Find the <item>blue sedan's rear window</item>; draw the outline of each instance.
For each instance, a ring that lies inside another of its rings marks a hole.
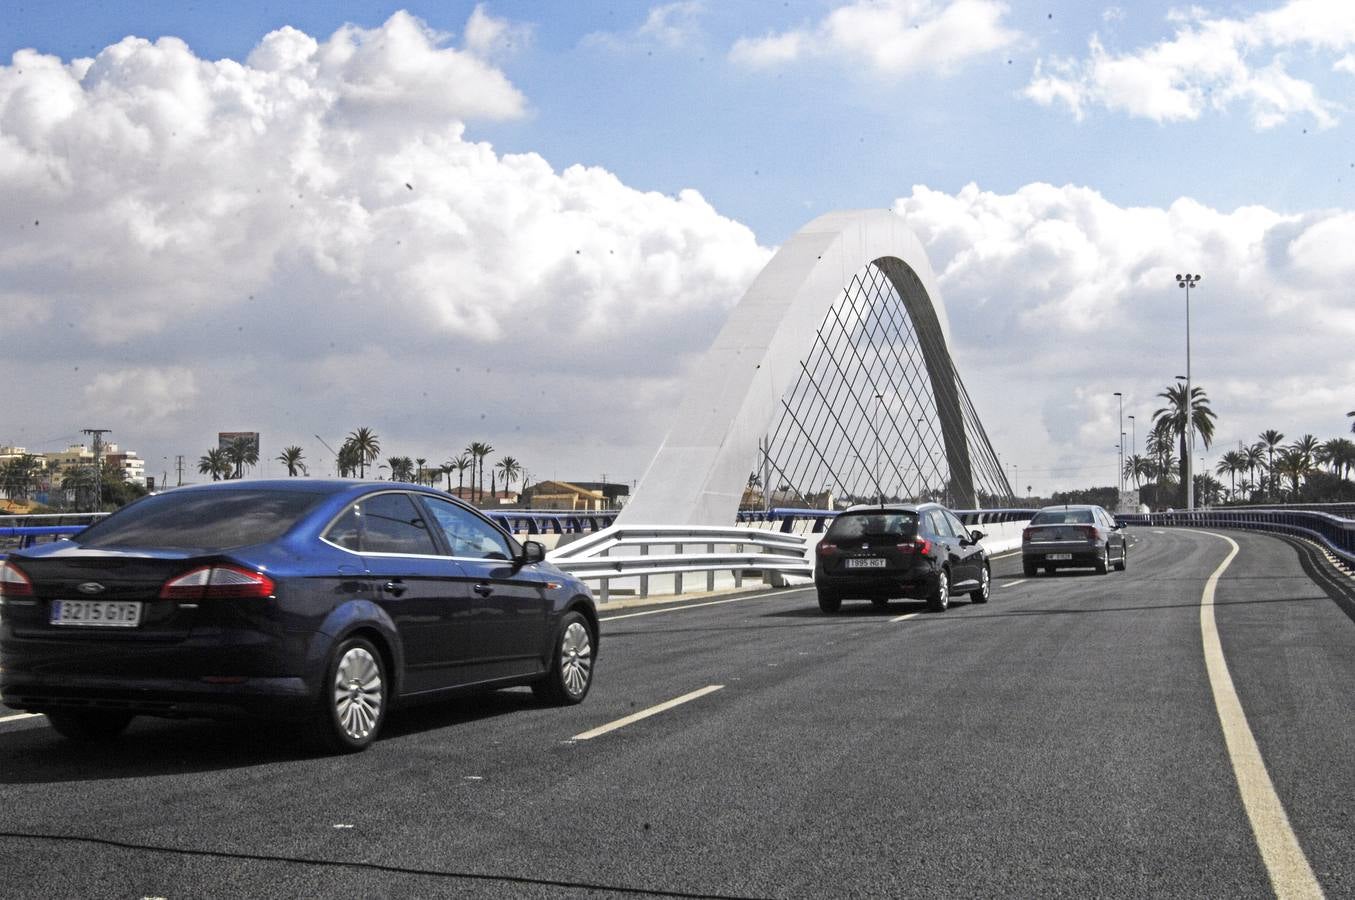
[[[73,540],[84,548],[125,548],[217,551],[267,542],[283,534],[326,495],[307,491],[242,489],[170,492],[146,498],[120,510],[77,535]]]

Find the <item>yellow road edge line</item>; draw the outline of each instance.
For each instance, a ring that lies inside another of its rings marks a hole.
[[[22,720],[41,716],[41,713],[21,713],[4,717],[0,717],[0,723],[3,723]]]
[[[1323,891],[1299,843],[1269,775],[1237,693],[1224,656],[1214,614],[1215,591],[1218,581],[1240,549],[1237,543],[1227,536],[1210,532],[1199,532],[1226,540],[1231,547],[1229,554],[1207,580],[1202,596],[1200,618],[1205,662],[1214,700],[1241,797],[1276,896],[1282,900],[1293,898],[1323,898]]]
[[[656,705],[574,736],[572,740],[579,741],[588,740],[603,735],[706,695],[722,689],[725,685],[710,685]]]

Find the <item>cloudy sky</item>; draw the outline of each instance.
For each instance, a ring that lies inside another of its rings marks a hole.
[[[815,215],[837,208],[895,208],[924,241],[952,322],[955,358],[998,453],[1037,491],[1114,482],[1118,390],[1142,438],[1160,392],[1185,365],[1185,314],[1176,272],[1204,273],[1192,300],[1193,374],[1219,414],[1215,455],[1266,428],[1327,438],[1347,431],[1355,404],[1355,140],[1355,5],[1343,0],[1193,4],[1006,3],[989,0],[575,2],[123,4],[20,0],[0,9],[0,444],[57,451],[94,426],[145,456],[157,477],[181,453],[194,463],[222,430],[261,430],[265,458],[299,443],[317,474],[329,470],[327,450],[359,425],[375,429],[387,454],[445,460],[476,439],[519,458],[535,477],[632,480],[643,474],[687,373],[774,249]]]

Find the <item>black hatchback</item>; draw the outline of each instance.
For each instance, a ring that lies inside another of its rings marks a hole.
[[[137,501],[68,540],[16,552],[0,565],[0,701],[14,709],[46,713],[54,729],[73,739],[114,737],[137,715],[176,717],[250,714],[301,721],[333,751],[362,750],[375,739],[390,708],[463,690],[528,685],[550,703],[578,703],[589,692],[598,643],[598,619],[588,587],[547,562],[540,542],[519,542],[477,511],[443,492],[408,484],[290,479],[183,487]]]
[[[826,613],[837,613],[843,599],[866,598],[883,607],[894,597],[926,599],[933,612],[946,610],[954,593],[967,592],[974,603],[987,603],[991,590],[991,574],[987,551],[981,546],[982,531],[969,531],[950,510],[936,503],[912,505],[877,505],[852,507],[836,516],[817,547],[814,577],[820,609]]]

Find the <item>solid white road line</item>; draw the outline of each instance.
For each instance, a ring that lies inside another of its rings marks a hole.
[[[763,593],[754,593],[726,599],[681,605],[654,610],[600,617],[600,622],[605,622],[636,617],[683,611],[703,607],[726,604],[746,600],[771,597],[804,590],[813,586]]]
[[[572,739],[577,741],[588,740],[608,733],[701,697],[722,689],[724,685],[712,685],[705,687],[590,730],[576,735]]]
[[[16,721],[38,717],[42,715],[37,713],[22,713],[3,717],[0,717],[0,723]]]
[[[914,618],[921,614],[918,612],[914,612],[912,613],[904,614],[889,620],[892,623],[899,622]]]
[[[1238,544],[1227,536],[1201,531],[1225,541],[1232,547],[1228,555],[1209,578],[1203,591],[1200,616],[1205,662],[1218,714],[1242,799],[1275,893],[1280,898],[1322,898],[1323,892],[1299,843],[1271,780],[1235,689],[1222,649],[1214,614],[1215,590],[1220,577],[1240,550]]]

